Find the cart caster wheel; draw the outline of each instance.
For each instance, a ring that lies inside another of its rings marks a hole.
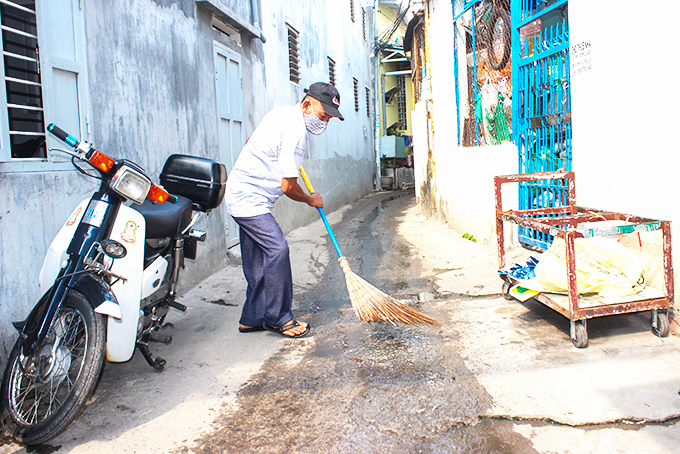
[[[510,290],[512,286],[509,281],[505,281],[503,284],[502,288],[502,292],[503,296],[506,300],[512,300],[515,298],[511,295],[510,294]]]
[[[652,333],[661,337],[667,337],[670,332],[670,326],[668,317],[667,313],[663,312],[652,311],[651,320],[651,329]]]
[[[583,348],[587,347],[588,343],[588,338],[587,329],[586,325],[584,321],[578,321],[572,322],[571,329],[571,338],[573,343],[575,347],[579,348]]]

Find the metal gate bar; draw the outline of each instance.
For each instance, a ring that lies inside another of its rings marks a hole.
[[[532,173],[562,170],[571,172],[572,146],[569,40],[568,24],[566,19],[549,26],[544,26],[536,33],[520,41],[520,29],[558,12],[558,8],[566,8],[567,0],[556,2],[548,7],[545,0],[522,0],[512,4],[514,42],[521,44],[513,46],[513,54],[519,57],[513,59],[513,139],[519,149],[519,173]],[[566,206],[566,181],[560,179],[519,183],[519,207],[523,210]],[[519,238],[522,243],[546,250],[552,242],[554,236],[524,227],[519,227]]]

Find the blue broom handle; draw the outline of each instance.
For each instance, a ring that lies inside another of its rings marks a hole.
[[[327,230],[333,244],[337,253],[339,258],[344,257],[340,250],[338,243],[325,214],[323,209],[321,207],[317,207],[317,209]],[[301,175],[310,194],[316,194],[307,175],[304,169],[301,164],[300,171]]]

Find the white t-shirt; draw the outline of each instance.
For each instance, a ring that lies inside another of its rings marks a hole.
[[[241,151],[232,170],[228,176],[225,197],[228,213],[234,217],[250,217],[268,213],[272,210],[274,203],[283,193],[281,186],[282,178],[298,178],[299,169],[305,154],[307,139],[307,133],[300,105],[278,107],[265,115]]]

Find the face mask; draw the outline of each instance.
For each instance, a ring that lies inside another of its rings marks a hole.
[[[322,134],[325,130],[327,126],[328,122],[320,120],[312,109],[312,113],[308,114],[303,114],[304,119],[307,131],[314,135],[318,135]]]

